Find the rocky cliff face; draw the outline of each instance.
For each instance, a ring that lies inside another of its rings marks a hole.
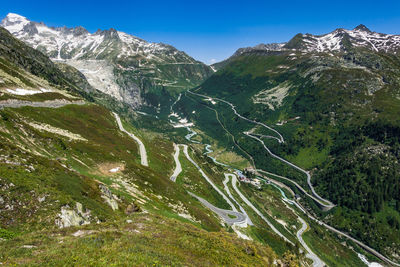
[[[49,27],[42,23],[33,22],[22,16],[10,13],[0,24],[16,37],[50,57],[54,61],[63,62],[76,68],[84,74],[91,86],[99,90],[135,107],[145,104],[158,105],[163,97],[173,95],[181,91],[199,84],[213,72],[209,66],[195,60],[183,52],[169,45],[158,43],[150,43],[137,37],[113,29],[105,30],[99,30],[94,33],[90,33],[82,27],[71,28],[63,27]]]

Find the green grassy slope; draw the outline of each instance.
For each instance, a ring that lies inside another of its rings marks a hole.
[[[0,242],[0,261],[8,265],[47,266],[74,265],[97,266],[108,266],[112,265],[125,266],[151,266],[168,265],[175,266],[179,265],[192,266],[271,266],[276,258],[275,254],[270,248],[253,242],[237,239],[234,235],[223,232],[209,232],[179,221],[161,216],[149,214],[134,214],[128,218],[134,222],[130,223],[120,220],[110,223],[58,230],[43,230],[17,237],[11,240]],[[30,245],[34,247],[28,248],[22,246]]]
[[[239,239],[230,227],[221,224],[221,219],[187,193],[188,187],[196,185],[196,192],[221,208],[229,208],[226,202],[207,185],[196,169],[181,157],[184,170],[177,183],[173,183],[169,178],[173,171],[173,141],[177,143],[185,142],[183,129],[174,129],[165,121],[154,116],[140,115],[122,104],[98,92],[87,93],[87,81],[74,69],[61,64],[55,65],[41,53],[28,48],[2,31],[5,38],[0,45],[0,100],[3,105],[11,100],[21,103],[25,101],[46,104],[48,100],[56,101],[89,100],[82,105],[69,104],[58,108],[25,106],[18,108],[0,108],[0,263],[7,265],[182,265],[208,266],[212,265],[267,266],[280,262],[297,266],[299,254],[296,249],[285,245],[268,230],[263,231],[269,238],[251,242]],[[222,190],[223,170],[202,154],[202,148],[195,146],[190,148],[190,155]],[[139,137],[145,145],[149,159],[149,167],[141,166],[137,143],[119,129],[111,110],[120,114],[125,128]],[[29,95],[15,95],[5,89],[12,88],[36,89],[44,87],[54,92]],[[268,245],[268,240],[274,240],[273,249]],[[188,183],[181,183],[183,175]]]
[[[233,103],[241,115],[272,125],[284,135],[286,142],[282,145],[269,139],[264,140],[273,152],[304,168],[312,171],[314,184],[320,194],[338,204],[341,210],[327,215],[326,220],[376,248],[387,255],[395,257],[400,248],[400,241],[398,232],[400,205],[400,171],[396,163],[400,160],[398,151],[400,127],[400,61],[398,56],[391,54],[377,53],[361,48],[352,48],[345,52],[329,54],[325,53],[312,53],[304,54],[296,52],[290,56],[288,52],[256,54],[246,53],[233,59],[194,91],[204,94],[225,99]],[[209,106],[217,109],[241,146],[255,158],[257,166],[288,176],[300,182],[302,178],[293,173],[287,172],[281,164],[273,161],[260,150],[259,143],[252,140],[244,140],[243,129],[250,130],[252,126],[234,116],[228,105],[218,104],[213,106]],[[287,91],[279,91],[285,96],[280,102],[274,91],[288,85]],[[391,206],[391,212],[384,218],[379,215],[386,206]],[[216,132],[204,122],[204,130],[208,135]],[[222,143],[226,139],[219,133],[212,136]],[[260,103],[259,92],[264,92],[264,103]],[[280,121],[285,122],[280,126],[274,125]],[[368,230],[365,224],[372,225]],[[263,130],[262,134],[271,134]]]

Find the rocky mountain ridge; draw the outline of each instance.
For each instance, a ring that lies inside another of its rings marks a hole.
[[[76,68],[83,73],[93,87],[122,101],[136,107],[146,104],[157,106],[161,100],[161,91],[166,90],[167,96],[198,84],[213,72],[210,67],[192,58],[185,53],[169,45],[158,43],[150,43],[142,39],[114,29],[104,30],[99,30],[94,33],[90,33],[80,26],[74,28],[60,27],[48,27],[43,23],[33,22],[22,16],[10,13],[2,21],[0,25],[19,39],[50,57],[53,61],[64,62]]]
[[[286,51],[315,52],[341,52],[346,51],[351,47],[363,47],[377,52],[381,52],[397,54],[400,48],[400,35],[396,35],[373,32],[364,25],[361,24],[352,30],[348,30],[341,28],[336,29],[330,33],[321,35],[314,35],[309,33],[303,34],[299,33],[289,41],[285,43],[278,43],[262,44],[252,47],[247,47],[238,49],[233,56],[238,56],[244,53],[260,51]]]
[[[43,23],[33,22],[22,16],[16,14],[10,13],[3,20],[1,25],[8,30],[18,38],[28,42],[32,47],[46,53],[53,59],[73,59],[77,60],[82,59],[106,59],[113,52],[119,52],[118,58],[136,55],[141,55],[148,58],[154,57],[156,61],[166,61],[178,63],[179,58],[181,63],[194,63],[194,60],[171,46],[159,43],[150,43],[131,35],[116,30],[112,28],[108,30],[98,30],[94,33],[90,33],[84,28],[80,26],[74,28],[60,27],[48,27]],[[161,59],[154,55],[168,50],[172,53],[165,54],[166,58]],[[118,46],[108,48],[104,47],[111,41],[118,41]],[[177,54],[182,57],[172,57]]]

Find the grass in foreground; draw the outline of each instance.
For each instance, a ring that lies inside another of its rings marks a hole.
[[[224,265],[239,266],[271,266],[276,256],[270,247],[261,244],[243,240],[236,238],[234,234],[223,232],[209,232],[184,223],[157,215],[140,213],[131,216],[132,222],[120,221],[111,223],[93,224],[78,228],[70,228],[50,231],[46,230],[19,236],[13,239],[0,242],[0,262],[7,265],[54,266],[71,266],[75,265],[86,266],[158,266],[165,265],[178,266],[182,265],[189,266],[220,266]]]

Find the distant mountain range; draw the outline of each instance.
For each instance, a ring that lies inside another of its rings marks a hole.
[[[352,47],[363,47],[375,51],[391,53],[397,54],[400,49],[400,35],[395,35],[372,32],[365,26],[361,24],[352,30],[348,30],[340,28],[330,33],[322,35],[304,34],[298,34],[286,43],[261,44],[253,47],[242,48],[236,51],[235,55],[239,55],[246,52],[259,50],[270,51],[282,51],[293,50],[305,52],[326,52],[345,51]]]
[[[131,35],[113,29],[105,30],[99,30],[94,33],[90,33],[82,27],[69,28],[65,27],[48,27],[43,23],[33,22],[22,16],[10,13],[2,21],[0,25],[8,30],[16,37],[36,49],[44,53],[54,61],[64,62],[76,68],[82,72],[93,87],[135,107],[148,104],[155,106],[176,93],[197,85],[213,73],[211,68],[169,45],[160,43],[151,43]]]
[[[364,25],[361,24],[352,30],[348,30],[340,28],[335,30],[330,33],[321,35],[305,34],[299,33],[287,42],[281,43],[260,44],[252,47],[248,47],[240,48],[233,54],[231,58],[239,56],[245,53],[258,53],[282,51],[296,51],[306,53],[312,53],[316,52],[327,53],[348,51],[351,47],[356,47],[368,49],[377,52],[383,52],[397,54],[400,50],[400,35],[396,35],[373,32]],[[226,63],[230,58],[225,60],[211,65],[217,70],[226,65]]]

